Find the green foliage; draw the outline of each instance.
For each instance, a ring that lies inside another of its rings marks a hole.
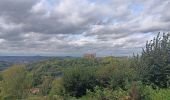
[[[170,98],[170,89],[169,88],[165,89],[161,89],[159,88],[153,89],[153,87],[148,85],[145,85],[140,82],[138,82],[136,86],[138,91],[139,97],[138,99],[141,100],[169,100]]]
[[[47,61],[37,62],[39,63],[28,64],[26,67],[27,69],[33,73],[33,84],[35,87],[41,85],[43,82],[43,78],[44,76],[61,77],[63,74],[64,70],[66,70],[70,68],[77,67],[75,66],[80,67],[97,67],[101,65],[99,60],[95,59],[91,59],[77,58],[73,58],[67,59],[69,58],[63,59],[59,59],[55,58],[57,59],[51,59]]]
[[[53,80],[52,84],[52,88],[50,92],[50,95],[58,95],[62,96],[66,93],[65,92],[63,84],[63,79],[62,78],[58,78],[58,79]]]
[[[46,96],[44,95],[48,95],[51,89],[52,85],[53,78],[51,77],[47,76],[43,78],[45,79],[44,80],[41,86],[40,87],[40,94]]]
[[[141,57],[136,57],[138,64],[138,68],[137,66],[138,72],[143,75],[141,75],[143,80],[146,84],[150,84],[155,85],[161,87],[168,87],[169,83],[170,69],[170,47],[169,34],[163,34],[162,38],[158,33],[158,36],[149,42],[146,43],[146,48],[144,49],[143,50]]]
[[[126,85],[132,82],[136,79],[136,74],[134,69],[132,68],[131,68],[130,64],[130,60],[126,59],[124,59],[120,61],[120,64],[119,62],[113,71],[111,76],[111,80],[110,83],[112,88],[114,89],[118,88],[122,88],[122,89],[126,90]]]
[[[156,90],[153,94],[150,95],[152,96],[151,100],[170,100],[170,89],[160,89]]]
[[[70,69],[66,71],[65,72],[63,78],[63,83],[66,93],[67,93],[72,96],[79,97],[83,95],[85,95],[86,91],[86,89],[91,89],[91,91],[96,84],[96,80],[95,71],[93,68],[87,67],[85,68],[75,67]]]
[[[99,86],[106,87],[110,85],[111,77],[113,73],[114,69],[114,67],[112,66],[104,66],[106,67],[102,67],[98,68],[96,73],[97,77],[97,81]]]
[[[0,86],[1,84],[1,92],[0,94],[2,99],[7,100],[19,99],[24,98],[28,95],[28,92],[31,85],[31,79],[33,78],[29,78],[32,76],[29,75],[24,67],[20,65],[17,65],[13,66],[6,70],[2,73],[3,81],[2,79]]]
[[[47,100],[49,99],[43,96],[31,96],[26,99],[24,100]]]
[[[120,88],[116,90],[112,91],[114,90],[107,88],[103,88],[96,86],[94,90],[94,91],[87,90],[87,92],[86,96],[83,97],[79,100],[120,100],[120,98],[124,98],[124,97],[128,96],[128,92],[123,90]]]
[[[15,100],[19,99],[30,100],[170,100],[170,42],[168,34],[163,34],[162,38],[159,35],[151,41],[146,43],[146,47],[143,51],[141,55],[138,55],[131,58],[125,57],[110,57],[90,58],[92,59],[84,58],[63,58],[61,59],[57,58],[30,64],[26,64],[26,68],[22,66],[18,65],[10,68],[0,73],[0,100]],[[38,93],[31,93],[35,88],[38,89]]]
[[[49,61],[43,61],[45,62],[32,63],[34,64],[27,65],[27,69],[33,73],[33,85],[36,86],[43,84],[44,78],[45,77],[47,76],[52,77],[57,77],[59,75],[60,77],[61,73],[60,70],[58,66]]]
[[[10,62],[0,61],[0,71],[2,71],[6,69],[13,64]]]
[[[61,100],[65,98],[63,97],[67,97],[66,96],[63,84],[63,79],[61,78],[57,78],[59,79],[54,79],[52,83],[52,88],[49,94],[49,99],[52,100],[56,100],[60,99]]]

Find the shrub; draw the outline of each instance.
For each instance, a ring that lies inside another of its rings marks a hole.
[[[87,67],[85,68],[75,67],[70,69],[69,69],[66,71],[65,72],[63,78],[63,83],[66,93],[67,93],[72,96],[79,97],[80,97],[86,94],[86,89],[91,89],[91,91],[96,84],[96,79],[95,72],[94,68]]]
[[[52,83],[52,87],[50,92],[49,95],[50,100],[54,100],[52,99],[57,100],[60,98],[61,100],[65,98],[66,96],[67,98],[67,96],[64,89],[63,83],[63,79],[61,78],[57,78],[59,79],[54,79]]]
[[[136,78],[136,74],[134,69],[130,67],[130,62],[129,60],[125,61],[127,60],[123,61],[121,61],[115,68],[112,73],[110,84],[113,89],[120,88],[124,89],[125,91],[126,89],[126,85],[131,84],[131,82],[133,82]]]
[[[96,71],[98,85],[104,87],[108,87],[110,84],[111,77],[113,73],[114,69],[114,67],[110,66],[106,66],[98,68],[97,73]]]
[[[103,88],[96,86],[94,90],[94,91],[87,90],[87,95],[82,98],[81,100],[120,100],[122,97],[122,99],[126,97],[127,95],[128,97],[128,92],[125,91],[120,88],[116,90],[112,91],[114,90],[107,88]]]
[[[159,88],[153,89],[153,87],[148,85],[145,85],[140,82],[136,84],[139,95],[139,98],[137,99],[142,100],[170,100],[170,89],[169,88],[165,89],[161,89]]]

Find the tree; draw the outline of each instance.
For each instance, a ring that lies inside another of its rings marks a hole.
[[[169,83],[170,69],[170,40],[169,38],[170,34],[163,34],[163,35],[161,38],[160,35],[159,33],[156,38],[155,38],[149,42],[146,43],[146,46],[142,53],[140,61],[142,62],[142,68],[138,68],[142,70],[146,73],[143,76],[143,81],[148,84],[152,84],[157,86],[160,87],[168,87]]]
[[[27,72],[24,66],[20,65],[15,65],[11,67],[3,72],[2,75],[3,80],[1,82],[1,98],[6,100],[17,99],[25,98],[29,91],[29,89],[31,85],[31,79],[29,74],[27,74]]]
[[[52,86],[53,77],[47,76],[43,78],[45,79],[44,80],[40,88],[42,88],[40,90],[41,94],[45,96],[45,95],[49,94],[49,92]]]

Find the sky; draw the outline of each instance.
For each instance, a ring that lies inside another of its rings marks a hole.
[[[170,32],[170,0],[0,0],[0,56],[11,55],[20,55],[29,56],[33,55],[54,56],[81,56],[86,53],[95,53],[99,56],[128,56],[134,53],[140,53],[145,44],[147,40],[151,40],[159,32]]]

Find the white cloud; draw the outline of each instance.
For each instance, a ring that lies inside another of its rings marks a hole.
[[[7,52],[18,52],[44,53],[48,54],[77,55],[81,55],[88,51],[96,52],[102,55],[107,55],[113,52],[119,55],[128,55],[133,53],[131,52],[139,52],[144,45],[146,41],[152,38],[159,31],[170,31],[170,14],[167,9],[170,9],[170,4],[169,0],[105,0],[107,1],[99,0],[95,1],[87,0],[59,0],[51,2],[47,0],[16,0],[18,1],[10,0],[1,0],[0,3],[0,53]]]
[[[31,12],[39,14],[44,14],[48,12],[48,10],[47,1],[43,0],[40,1],[36,4],[33,6],[32,5]]]

